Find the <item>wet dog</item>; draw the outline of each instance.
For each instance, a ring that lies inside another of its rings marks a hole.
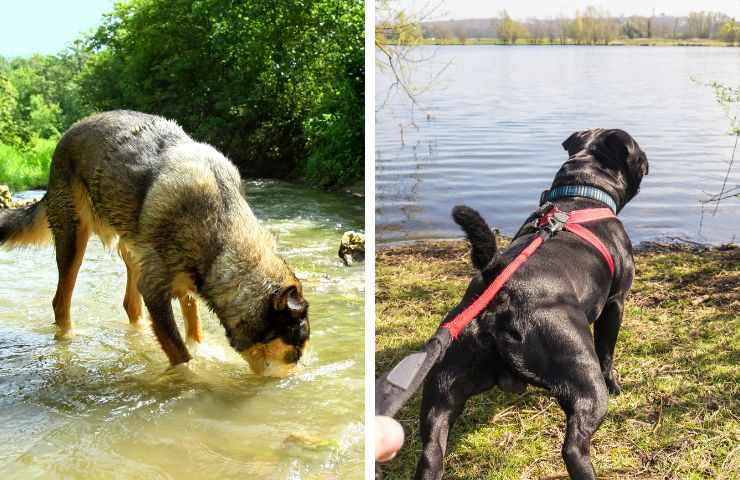
[[[308,308],[300,282],[277,252],[274,237],[261,225],[244,199],[241,179],[235,166],[213,147],[193,141],[176,123],[156,116],[130,111],[112,111],[92,116],[73,125],[60,140],[53,155],[47,193],[41,201],[26,208],[0,211],[0,244],[11,246],[38,244],[54,239],[59,279],[52,305],[60,337],[68,334],[72,328],[70,313],[71,296],[89,237],[95,233],[109,246],[116,244],[128,271],[124,307],[132,324],[140,321],[143,303],[150,313],[154,333],[173,366],[192,359],[175,323],[170,300],[178,297],[186,323],[188,341],[202,342],[202,332],[194,293],[203,299],[218,317],[233,348],[242,354],[257,374],[282,376],[292,369],[303,353],[309,337]]]
[[[505,390],[521,391],[529,384],[547,389],[556,398],[567,417],[566,432],[562,453],[570,478],[579,479],[596,479],[589,455],[591,437],[606,415],[608,393],[619,394],[620,387],[613,369],[613,354],[622,318],[625,298],[633,280],[634,266],[630,241],[621,223],[614,218],[588,224],[588,229],[605,244],[614,262],[613,275],[600,252],[577,236],[565,231],[559,232],[524,263],[487,307],[460,335],[430,372],[424,384],[420,421],[423,450],[416,472],[416,479],[441,479],[449,430],[462,411],[467,399],[496,385]],[[618,212],[637,194],[642,179],[648,172],[647,157],[632,137],[622,130],[595,129],[574,133],[562,144],[569,156],[556,175],[550,191],[567,186],[588,186],[598,190]],[[498,252],[494,234],[476,211],[466,207],[455,207],[453,217],[465,232],[470,243],[472,261],[479,273],[472,279],[462,300],[448,315],[443,323],[453,318],[483,292],[491,282],[529,243],[537,233],[526,222],[505,251]],[[565,212],[582,209],[603,208],[605,203],[591,197],[567,196],[550,200],[553,205]]]

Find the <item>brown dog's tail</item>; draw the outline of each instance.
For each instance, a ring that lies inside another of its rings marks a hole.
[[[497,248],[495,236],[485,221],[477,211],[464,205],[453,207],[452,214],[453,220],[463,229],[471,245],[471,256],[472,262],[475,268],[482,271],[490,262],[495,257]]]
[[[51,232],[48,223],[47,215],[46,196],[43,199],[30,205],[19,208],[0,210],[0,246],[7,247],[28,246],[39,245],[47,243],[51,240]]]

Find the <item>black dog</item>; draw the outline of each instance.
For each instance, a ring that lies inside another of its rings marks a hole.
[[[506,390],[522,390],[529,384],[548,389],[557,400],[567,416],[567,430],[562,452],[568,472],[573,479],[596,479],[589,455],[591,437],[600,425],[607,411],[607,392],[618,395],[620,387],[612,369],[613,355],[623,313],[624,301],[633,280],[634,266],[630,241],[621,223],[615,218],[587,224],[587,228],[603,242],[614,261],[613,275],[601,254],[584,240],[568,232],[559,232],[524,263],[487,307],[461,334],[431,371],[424,384],[420,423],[423,451],[416,472],[416,479],[441,479],[449,429],[462,411],[467,399],[496,385]],[[594,187],[610,196],[618,213],[637,193],[642,177],[648,173],[648,159],[633,138],[622,130],[595,129],[574,133],[562,144],[569,156],[556,175],[551,188],[580,185]],[[471,244],[472,263],[480,272],[472,280],[460,304],[447,315],[446,322],[477,298],[503,268],[525,248],[536,233],[526,223],[505,251],[497,253],[495,237],[479,213],[467,207],[455,207],[453,217],[465,232]],[[553,205],[565,212],[604,207],[604,203],[591,198],[570,197],[551,200]],[[593,337],[588,326],[594,323]]]

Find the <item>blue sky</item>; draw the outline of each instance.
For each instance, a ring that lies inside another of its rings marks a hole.
[[[394,4],[399,4],[408,10],[423,15],[434,9],[434,18],[458,19],[471,18],[486,18],[495,17],[505,8],[511,16],[518,19],[530,17],[555,17],[560,15],[573,16],[577,9],[584,9],[588,4],[604,8],[614,15],[650,15],[653,9],[657,15],[664,13],[668,15],[685,16],[691,11],[719,11],[740,20],[740,0],[569,0],[394,0]]]
[[[89,31],[99,25],[102,15],[112,10],[113,0],[7,0],[0,2],[0,55],[8,57],[29,55],[35,53],[54,54],[60,51],[78,37],[81,33]]]

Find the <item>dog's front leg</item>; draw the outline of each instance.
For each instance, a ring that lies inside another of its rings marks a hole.
[[[166,270],[160,263],[149,258],[142,261],[142,276],[139,282],[139,289],[144,299],[145,304],[150,314],[154,333],[162,348],[173,366],[190,361],[191,357],[176,325],[171,303],[172,296],[172,280],[165,274]]]
[[[144,300],[147,307],[150,312],[153,330],[162,348],[173,366],[183,363],[188,362],[191,358],[186,346],[178,330],[173,313],[170,299],[165,297],[157,296],[148,297],[145,293]]]
[[[595,347],[604,379],[610,394],[618,395],[621,391],[621,388],[614,373],[613,366],[613,358],[615,347],[623,316],[623,302],[621,299],[609,302],[605,307],[601,315],[596,321],[594,325],[594,335]]]

